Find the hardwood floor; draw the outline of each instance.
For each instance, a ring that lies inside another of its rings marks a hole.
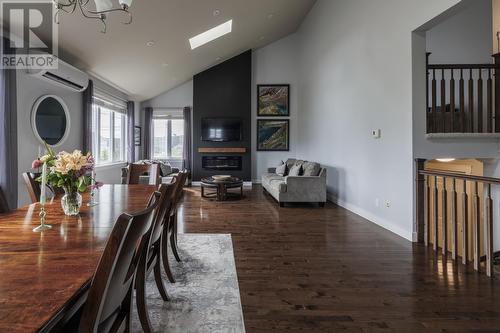
[[[216,202],[201,198],[199,188],[186,188],[179,220],[181,230],[192,233],[232,233],[233,243],[245,322],[247,332],[444,332],[477,331],[500,332],[500,282],[470,271],[464,271],[463,266],[435,259],[433,252],[420,245],[415,245],[342,208],[329,204],[324,208],[302,206],[281,208],[270,198],[263,194],[261,186],[254,186],[252,191],[246,190],[244,199],[240,201]]]

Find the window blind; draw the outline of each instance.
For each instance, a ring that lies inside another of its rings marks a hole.
[[[183,119],[183,109],[181,108],[166,108],[162,109],[158,108],[160,109],[153,109],[153,119]]]
[[[127,106],[126,101],[112,95],[101,89],[94,88],[94,93],[93,98],[94,104],[101,106],[120,113],[126,114],[127,110]]]

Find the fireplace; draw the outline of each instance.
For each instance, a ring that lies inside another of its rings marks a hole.
[[[242,170],[242,156],[202,156],[202,168],[205,170],[209,170],[218,171],[216,170],[225,171],[238,171]]]

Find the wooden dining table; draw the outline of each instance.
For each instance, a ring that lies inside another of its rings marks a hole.
[[[96,195],[97,206],[88,207],[89,195],[83,194],[83,204],[79,216],[65,216],[62,210],[59,198],[53,199],[46,204],[46,223],[52,225],[52,229],[41,232],[32,231],[40,222],[39,216],[40,204],[34,204],[26,206],[0,216],[0,332],[49,332],[55,330],[66,320],[84,303],[90,282],[111,231],[117,218],[124,212],[137,212],[146,208],[149,197],[157,187],[146,185],[104,185]]]

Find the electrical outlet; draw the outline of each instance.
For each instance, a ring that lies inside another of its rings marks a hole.
[[[385,204],[386,208],[390,208],[391,204],[391,202],[390,201],[386,201]]]
[[[372,132],[372,136],[374,139],[378,139],[381,138],[381,129],[373,129]]]

